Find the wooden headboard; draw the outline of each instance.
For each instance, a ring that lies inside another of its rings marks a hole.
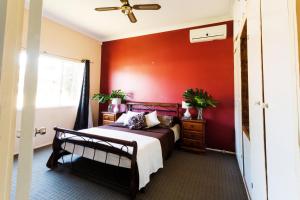
[[[180,109],[180,104],[174,103],[166,103],[148,102],[129,102],[125,105],[127,105],[127,110],[131,111],[142,112],[148,112],[157,111],[158,115],[163,115],[174,116],[179,118],[180,116],[179,107]]]

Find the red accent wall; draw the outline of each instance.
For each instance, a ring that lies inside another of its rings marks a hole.
[[[206,141],[208,147],[227,150],[234,151],[234,77],[233,50],[233,22],[226,22],[228,30],[228,38],[224,40],[190,44],[189,39],[189,29],[184,29],[119,40],[106,42],[103,43],[102,47],[101,92],[107,92],[113,89],[121,89],[132,94],[132,100],[137,101],[177,103],[182,102],[182,95],[185,90],[189,88],[202,88],[208,91],[215,99],[219,101],[219,105],[214,109],[209,109],[204,112],[204,115],[207,120]]]

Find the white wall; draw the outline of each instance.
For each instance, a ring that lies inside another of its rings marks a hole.
[[[245,134],[242,129],[242,119],[241,115],[242,111],[241,104],[241,76],[240,43],[240,39],[241,33],[245,23],[246,17],[246,0],[235,1],[237,2],[234,5],[234,51],[235,51],[234,55],[235,65],[234,69],[235,73],[235,129],[236,155],[238,162],[241,174],[243,177],[246,186],[251,196],[251,183],[252,185],[251,178],[251,144],[249,140]]]
[[[55,108],[37,108],[35,115],[36,115],[35,126],[37,128],[45,127],[47,129],[47,133],[44,135],[37,135],[34,139],[34,148],[41,147],[46,145],[53,144],[52,143],[55,133],[53,129],[55,127],[61,127],[69,129],[73,129],[76,117],[77,109],[77,107],[59,107]],[[17,131],[20,130],[21,115],[21,111],[17,111]],[[15,149],[15,154],[19,153],[18,152],[19,146],[19,140],[21,139],[17,139]]]
[[[71,58],[79,60],[84,59],[88,59],[91,61],[90,70],[90,96],[100,91],[101,55],[101,42],[98,41],[80,33],[72,30],[63,26],[44,17],[43,17],[42,21],[41,34],[41,50],[42,52],[46,51],[50,54],[56,55],[68,58]],[[95,101],[91,101],[92,107],[93,121],[96,126],[98,121],[99,104]],[[22,46],[26,48],[27,29],[28,19],[28,12],[29,11],[25,10],[24,20],[23,39]]]
[[[51,54],[67,58],[71,58],[79,60],[84,59],[88,59],[91,61],[90,72],[90,93],[91,97],[94,93],[98,93],[100,89],[100,78],[101,46],[101,42],[63,26],[53,21],[43,17],[42,21],[41,40],[41,51]],[[77,107],[61,107],[57,108],[37,108],[36,113],[35,128],[46,127],[47,129],[47,134],[42,136],[39,135],[34,138],[34,148],[40,147],[46,145],[51,144],[54,136],[53,127],[58,126],[72,129],[74,125],[77,109]],[[22,47],[26,48],[27,44],[26,44],[28,20],[28,11],[25,10],[23,29],[23,36]],[[98,103],[95,101],[91,101],[94,125],[97,125],[98,121]],[[18,111],[17,116],[18,125],[16,130],[20,130],[20,111]],[[15,148],[15,153],[18,152],[19,139],[17,139],[17,144]]]
[[[1,1],[0,4],[0,63],[2,63],[3,50],[4,38],[5,23],[6,17],[6,0],[5,1]],[[1,72],[1,64],[0,66],[0,74]]]
[[[235,142],[236,158],[237,158],[240,169],[242,175],[244,175],[243,170],[244,172],[243,166],[244,168],[243,161],[243,141],[242,128],[242,124],[240,115],[241,111],[241,102],[240,97],[241,99],[240,88],[240,72],[241,74],[240,69],[239,67],[235,67],[234,71],[234,75],[235,95]],[[240,48],[236,48],[234,59],[235,66],[239,66],[240,60],[239,56],[240,52]],[[236,44],[239,45],[239,43]]]

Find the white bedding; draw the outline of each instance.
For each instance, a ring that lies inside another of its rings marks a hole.
[[[129,141],[136,141],[138,146],[137,157],[137,162],[139,174],[139,189],[143,188],[150,180],[150,174],[157,172],[158,169],[163,168],[163,160],[161,147],[160,142],[158,139],[152,137],[140,135],[123,131],[104,129],[97,127],[98,128],[93,128],[81,130],[80,132],[103,136],[107,136],[118,139]],[[101,162],[105,162],[105,158],[107,164],[128,168],[130,168],[131,162],[127,157],[121,157],[119,164],[119,156],[111,153],[109,153],[106,158],[106,153],[102,151],[98,150],[94,151],[94,149],[89,148],[85,148],[79,145],[75,145],[71,143],[65,143],[61,145],[66,151],[73,152],[77,155],[81,156]],[[175,141],[179,140],[180,129],[179,131],[179,125],[172,127],[175,136]],[[129,148],[129,152],[132,153],[132,148]],[[117,147],[120,146],[116,144],[113,145]],[[66,138],[70,135],[66,134]],[[84,148],[84,154],[82,153]]]

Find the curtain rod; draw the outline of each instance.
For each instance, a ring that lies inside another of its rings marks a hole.
[[[86,60],[90,60],[88,59],[79,59],[70,57],[62,56],[57,54],[49,53],[47,51],[43,51],[40,53],[52,56],[66,59],[75,61],[82,62]],[[94,64],[92,63],[94,62],[90,61],[91,64]]]
[[[41,54],[44,54],[60,58],[65,58],[63,59],[71,60],[79,62],[83,62],[85,60],[89,60],[87,59],[80,59],[69,57],[64,56],[56,54],[50,53],[46,51],[40,51]],[[22,47],[23,50],[26,50],[26,48]],[[90,61],[91,64],[95,63],[91,61]]]

